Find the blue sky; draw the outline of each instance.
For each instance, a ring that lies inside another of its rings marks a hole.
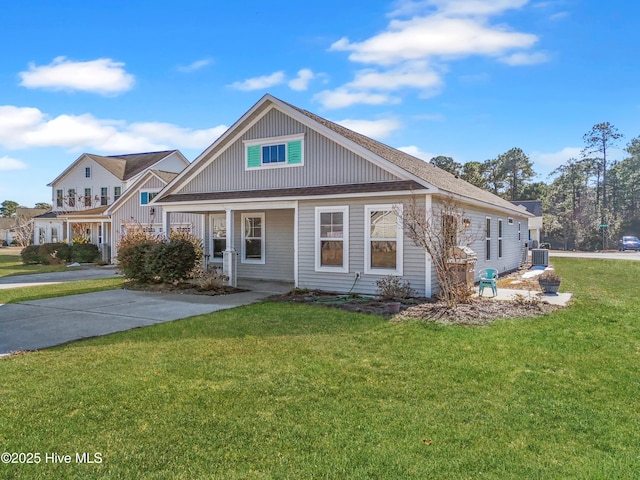
[[[107,155],[176,148],[191,161],[267,92],[272,95],[427,160],[436,155],[448,155],[460,162],[485,161],[518,146],[530,156],[541,181],[557,166],[580,153],[583,135],[596,123],[610,121],[625,136],[611,158],[623,159],[625,143],[640,135],[639,39],[637,2],[581,0],[535,1],[520,0],[322,1],[260,1],[216,2],[201,0],[157,1],[8,0],[1,2],[0,61],[0,201],[10,199],[27,206],[52,199],[48,183],[83,152]]]

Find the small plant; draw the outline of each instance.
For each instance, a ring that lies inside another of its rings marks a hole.
[[[377,288],[376,293],[382,301],[396,301],[416,296],[415,290],[411,288],[408,281],[401,281],[399,277],[391,275],[388,275],[376,281]]]
[[[556,274],[554,270],[546,270],[539,276],[539,281],[559,282],[561,281],[561,277]]]
[[[226,283],[229,279],[228,276],[223,273],[219,270],[216,269],[208,272],[203,272],[195,277],[192,282],[199,291],[217,291],[223,289]]]
[[[556,274],[554,270],[545,270],[538,278],[539,285],[543,292],[549,294],[557,294],[561,281],[561,277]]]

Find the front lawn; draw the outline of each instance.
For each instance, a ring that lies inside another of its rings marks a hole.
[[[489,327],[444,326],[423,322],[389,322],[380,317],[305,305],[264,303],[130,331],[0,360],[0,451],[40,453],[40,464],[0,464],[1,478],[391,478],[635,478],[640,470],[640,411],[638,407],[640,334],[637,305],[640,262],[552,259],[567,291],[575,292],[575,306],[539,318],[499,321]],[[76,464],[75,452],[100,453],[101,463]],[[72,455],[72,464],[45,462],[46,454]]]
[[[121,288],[125,280],[121,277],[116,278],[108,278],[76,281],[54,284],[25,287],[6,289],[0,289],[0,304],[14,303],[19,302],[73,295],[105,290],[109,290]]]
[[[0,277],[15,275],[56,272],[69,270],[65,265],[27,265],[23,264],[20,256],[21,248],[19,247],[10,247],[6,248],[0,248]]]

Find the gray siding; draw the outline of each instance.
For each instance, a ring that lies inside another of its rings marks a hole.
[[[285,210],[268,210],[264,211],[252,210],[246,212],[236,211],[234,218],[234,248],[239,252],[237,267],[238,278],[273,280],[294,282],[294,209]],[[242,231],[242,213],[265,213],[265,264],[248,264],[242,263],[241,255]]]
[[[397,177],[373,164],[291,118],[276,110],[271,110],[257,123],[177,193],[199,193],[221,191],[288,188],[304,186],[319,186],[341,184],[375,182],[396,180]],[[251,140],[304,133],[304,166],[263,169],[258,168],[245,172],[245,156],[243,140]]]
[[[112,231],[111,238],[111,255],[114,262],[117,255],[117,245],[121,236],[122,226],[128,224],[139,224],[143,226],[152,225],[161,226],[163,220],[162,207],[158,205],[150,206],[144,206],[140,205],[139,190],[154,189],[162,189],[166,184],[154,176],[152,177],[139,188],[111,215],[111,227]],[[202,215],[197,214],[175,213],[171,213],[171,225],[180,225],[187,224],[191,226],[191,233],[198,238],[202,238],[204,232],[202,230]],[[155,213],[151,215],[152,207]]]
[[[350,291],[361,294],[374,295],[377,289],[376,281],[385,275],[365,274],[365,205],[401,203],[410,201],[409,197],[372,197],[364,199],[353,199],[331,200],[319,202],[301,201],[299,205],[299,287],[344,292]],[[349,273],[343,273],[315,272],[315,251],[316,247],[315,232],[315,206],[343,206],[349,205]],[[414,289],[421,295],[425,295],[425,252],[420,248],[415,246],[412,241],[405,236],[403,240],[403,279],[409,282]],[[361,272],[361,278],[354,284],[355,272]]]

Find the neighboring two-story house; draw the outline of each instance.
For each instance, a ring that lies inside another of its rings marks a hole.
[[[148,205],[167,180],[189,165],[188,160],[177,150],[108,156],[84,153],[48,185],[52,188],[52,211],[35,217],[34,244],[81,241],[97,244],[103,253],[103,260],[112,261],[115,257],[115,247],[124,224],[139,224],[146,228],[149,222],[154,223],[154,215],[161,216],[161,208]],[[117,224],[112,221],[111,212],[118,211],[119,200],[125,196],[136,198],[135,207],[128,210],[126,219],[118,218]],[[163,179],[162,185],[150,184],[146,175],[153,170],[156,176]],[[194,216],[179,219],[181,228],[193,228]]]

